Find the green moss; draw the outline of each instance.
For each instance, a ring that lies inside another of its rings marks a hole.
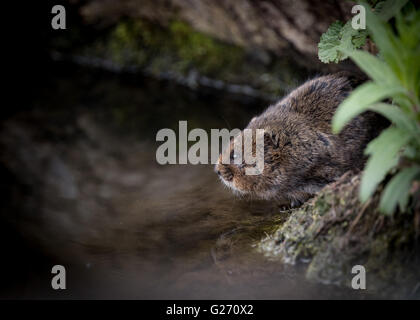
[[[203,76],[216,80],[221,80],[227,84],[236,84],[251,87],[265,96],[277,97],[283,95],[288,88],[296,85],[309,75],[307,70],[302,68],[294,61],[292,56],[280,58],[269,52],[258,53],[258,49],[251,50],[220,41],[206,34],[197,31],[181,20],[174,20],[166,26],[162,26],[143,19],[132,19],[119,22],[112,28],[110,32],[82,50],[82,55],[90,57],[98,57],[112,63],[122,69],[133,67],[158,77],[162,75],[170,75],[175,78],[182,78],[189,79],[192,74]],[[267,57],[261,60],[257,57],[262,55]]]
[[[244,59],[244,50],[238,47],[219,42],[212,38],[199,32],[195,31],[185,23],[181,21],[174,21],[169,25],[170,34],[173,40],[174,47],[177,55],[182,63],[186,64],[187,68],[193,66],[197,68],[199,72],[209,75],[214,75],[226,70],[233,72],[237,71],[239,65]]]
[[[407,296],[412,291],[412,286],[419,282],[418,265],[420,255],[416,247],[418,243],[412,221],[408,215],[402,213],[391,219],[380,214],[377,208],[380,196],[376,195],[367,207],[358,202],[357,197],[358,187],[360,183],[360,176],[353,177],[348,176],[338,183],[327,187],[314,199],[302,208],[292,211],[289,219],[272,234],[259,242],[259,250],[271,259],[275,259],[292,264],[307,263],[306,276],[309,280],[327,284],[337,284],[350,287],[351,271],[352,266],[359,264],[364,265],[369,276],[367,291],[386,296],[400,297]]]
[[[152,72],[175,71],[185,73],[193,69],[204,75],[220,77],[229,73],[237,73],[239,65],[244,59],[244,50],[239,47],[220,42],[211,37],[196,31],[184,22],[176,20],[171,22],[167,28],[162,27],[141,19],[125,21],[118,23],[105,42],[106,51],[114,62],[122,66],[130,65],[143,66],[149,65]]]

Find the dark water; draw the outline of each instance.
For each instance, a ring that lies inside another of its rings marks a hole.
[[[266,108],[266,102],[203,89],[196,93],[167,82],[160,82],[137,76],[121,76],[73,66],[57,65],[45,73],[39,82],[33,84],[26,103],[2,121],[0,140],[2,150],[1,161],[2,184],[1,247],[4,259],[1,268],[2,283],[0,296],[10,298],[237,298],[247,299],[322,298],[360,298],[352,291],[334,287],[314,285],[304,280],[298,268],[267,261],[252,245],[267,234],[274,222],[285,218],[275,204],[236,198],[218,181],[211,165],[175,165],[161,166],[156,163],[155,154],[158,144],[155,140],[156,132],[162,128],[177,128],[179,120],[187,120],[189,128],[243,128],[252,116]],[[63,264],[67,270],[67,291],[55,291],[50,288],[51,269],[54,264]]]

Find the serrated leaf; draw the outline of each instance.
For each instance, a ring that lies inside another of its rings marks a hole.
[[[332,23],[326,32],[321,35],[320,41],[318,44],[318,56],[321,61],[325,63],[334,62],[340,61],[337,59],[338,53],[336,47],[339,46],[340,42],[339,38],[341,30],[343,26],[342,22],[338,21]]]
[[[364,152],[370,155],[364,170],[360,187],[360,199],[363,203],[371,196],[379,184],[385,177],[388,172],[397,165],[399,158],[399,152],[404,145],[410,140],[410,134],[395,127],[390,127],[382,132],[378,137],[370,142]]]
[[[393,177],[389,183],[387,184],[385,189],[381,196],[380,205],[380,210],[386,214],[391,215],[395,210],[398,204],[401,211],[404,212],[407,206],[410,193],[411,184],[413,180],[420,177],[420,167],[414,166],[415,167],[406,168],[401,171]]]
[[[338,63],[338,62],[347,58],[348,56],[346,52],[354,50],[361,47],[365,43],[367,35],[366,30],[357,30],[352,28],[350,20],[344,25],[339,21],[335,21],[321,37],[318,47],[318,56],[321,61],[325,63],[332,62]]]
[[[367,110],[370,105],[389,97],[397,93],[401,93],[405,92],[404,88],[393,86],[380,85],[373,82],[367,82],[358,87],[339,105],[332,119],[332,128],[334,133],[338,133],[350,120],[359,114]]]
[[[354,48],[359,48],[363,46],[366,42],[366,39],[368,34],[366,30],[358,30],[358,32],[352,36],[352,41]]]
[[[363,45],[364,45],[366,38],[367,34],[366,30],[356,29],[352,28],[351,21],[348,21],[343,27],[341,31],[340,30],[341,41],[339,50],[341,51],[346,50],[353,50],[358,48]]]

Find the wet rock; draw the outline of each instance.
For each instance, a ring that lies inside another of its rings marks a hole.
[[[404,297],[412,297],[416,286],[420,280],[420,274],[418,268],[420,261],[420,243],[413,220],[412,213],[399,213],[392,217],[387,217],[378,212],[379,194],[375,195],[367,204],[361,204],[358,200],[358,189],[360,182],[360,174],[355,176],[349,173],[343,176],[340,180],[324,188],[319,195],[302,207],[289,211],[290,215],[286,222],[275,231],[259,243],[259,250],[265,254],[270,260],[278,260],[288,264],[299,265],[305,265],[307,279],[320,283],[351,287],[351,280],[353,276],[351,270],[354,265],[363,265],[366,269],[367,291],[387,297],[399,298]]]

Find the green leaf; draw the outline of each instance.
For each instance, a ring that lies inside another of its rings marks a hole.
[[[335,62],[341,61],[338,59],[338,54],[337,47],[341,44],[339,39],[341,30],[343,26],[343,22],[337,21],[332,23],[326,32],[321,35],[320,41],[318,45],[319,50],[318,51],[318,56],[321,61],[327,63],[334,61]]]
[[[346,50],[345,52],[365,73],[372,79],[379,83],[395,84],[399,84],[398,78],[394,74],[387,64],[383,61],[371,54],[367,52],[359,50],[355,50],[349,51]]]
[[[366,30],[364,30],[354,29],[351,24],[351,21],[348,21],[343,27],[340,33],[341,42],[339,48],[337,49],[343,52],[345,57],[346,56],[347,56],[344,52],[346,49],[346,51],[353,50],[359,48],[365,44],[366,40],[367,34]]]
[[[406,130],[415,137],[419,137],[420,133],[420,130],[415,120],[407,116],[399,107],[392,105],[384,103],[377,103],[368,107],[367,109],[378,113],[385,117],[392,122],[398,127],[402,130]]]
[[[405,93],[404,87],[381,85],[373,82],[367,82],[358,87],[339,105],[332,119],[332,128],[334,133],[338,133],[350,120],[359,114],[367,110],[370,105],[389,97],[397,93]]]
[[[415,167],[406,168],[401,171],[393,177],[386,187],[384,191],[381,196],[380,205],[380,210],[386,214],[391,215],[395,210],[398,203],[401,211],[404,212],[407,206],[409,198],[411,186],[412,181],[420,177],[420,167],[414,166]]]
[[[420,163],[420,149],[418,145],[416,149],[416,147],[411,145],[408,145],[404,150],[403,154],[404,158],[405,158],[409,159],[413,161],[418,161],[416,162]]]
[[[362,202],[365,202],[373,193],[379,184],[385,177],[388,172],[397,165],[399,158],[399,152],[404,145],[409,141],[410,136],[407,132],[395,127],[390,127],[382,132],[378,137],[370,142],[365,150],[365,153],[370,155],[365,168],[362,178],[359,195]]]
[[[389,25],[382,21],[382,19],[372,12],[370,6],[365,2],[360,2],[366,9],[366,15],[367,27],[369,31],[372,36],[375,43],[379,49],[380,53],[384,59],[396,73],[401,67],[401,63],[399,55],[399,51],[398,42],[394,34]]]
[[[342,60],[346,59],[348,56],[346,52],[354,50],[363,46],[366,41],[367,34],[366,30],[356,30],[352,28],[350,20],[345,24],[339,21],[337,21],[330,25],[329,29],[321,36],[318,46],[318,56],[321,61],[325,63],[333,62],[337,63]]]
[[[375,11],[374,11],[378,16],[378,17],[384,21],[387,21],[393,17],[397,13],[401,10],[408,1],[409,0],[388,0],[386,1],[382,1],[378,3],[375,7]]]

